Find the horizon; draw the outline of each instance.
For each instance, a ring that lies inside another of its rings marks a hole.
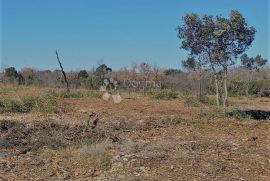
[[[249,26],[254,26],[257,31],[253,45],[245,52],[250,56],[255,56],[260,53],[263,58],[269,59],[270,56],[269,47],[270,38],[269,33],[269,1],[263,0],[258,2],[242,0],[237,1],[229,0],[225,0],[219,1],[209,0],[201,2],[195,1],[172,1],[156,0],[129,2],[123,0],[111,1],[60,0],[29,0],[25,1],[15,0],[0,0],[0,9],[2,9],[0,27],[1,32],[0,39],[1,68],[12,66],[18,69],[29,67],[40,70],[55,70],[59,68],[54,51],[59,50],[59,55],[65,70],[69,71],[90,70],[97,66],[97,62],[103,62],[114,70],[119,70],[125,67],[129,68],[134,63],[138,63],[145,62],[166,69],[170,68],[181,69],[181,61],[187,58],[188,52],[179,48],[181,42],[177,37],[176,27],[182,24],[181,18],[187,13],[193,12],[198,14],[221,15],[227,18],[232,9],[239,10],[247,20]]]

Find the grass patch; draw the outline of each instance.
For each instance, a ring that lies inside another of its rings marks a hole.
[[[102,94],[101,93],[97,91],[92,90],[87,92],[86,92],[84,96],[92,98],[101,98],[102,96]]]
[[[45,112],[43,113],[57,112],[56,100],[54,98],[47,96],[43,97],[26,97],[21,100],[16,100],[6,99],[0,100],[0,112],[20,113],[24,113],[32,111]]]
[[[89,91],[75,91],[73,90],[69,92],[63,90],[59,91],[54,90],[50,90],[47,94],[47,96],[57,98],[75,98],[77,99],[85,97],[97,98],[101,98],[102,97],[101,93],[98,92],[93,90]]]
[[[90,138],[83,138],[79,141],[79,145],[83,146],[85,146],[83,145],[90,146],[96,143],[95,140],[94,140]]]

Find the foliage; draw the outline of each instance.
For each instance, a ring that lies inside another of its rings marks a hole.
[[[101,64],[100,66],[96,68],[95,75],[100,77],[104,78],[104,77],[106,73],[106,69],[108,68],[106,64]]]
[[[241,14],[241,13],[235,10],[232,10],[229,18],[225,18],[221,16],[214,17],[207,15],[200,16],[194,13],[188,14],[183,18],[184,24],[177,28],[178,32],[178,36],[182,41],[181,48],[182,48],[190,52],[190,55],[200,60],[212,70],[216,77],[218,73],[217,70],[223,70],[223,79],[224,83],[223,87],[224,91],[224,98],[223,103],[224,112],[226,111],[227,99],[227,74],[229,66],[235,64],[236,58],[241,54],[245,52],[251,45],[254,39],[255,33],[256,31],[254,27],[248,27],[247,23],[245,19]],[[190,68],[194,68],[194,61],[189,61],[186,65]],[[218,97],[218,84],[216,84],[216,93]]]
[[[240,58],[241,58],[242,65],[249,70],[255,70],[259,71],[259,69],[263,67],[267,62],[267,59],[263,59],[260,54],[259,56],[258,54],[255,58],[251,57],[248,57],[247,54],[243,54]]]
[[[13,67],[8,67],[10,68],[6,68],[5,71],[4,76],[12,78],[17,78],[18,74],[17,70]]]
[[[249,115],[245,114],[247,113],[239,109],[234,109],[233,111],[227,114],[227,115],[235,118],[240,120],[249,118]]]
[[[86,70],[81,70],[78,74],[78,79],[81,80],[79,79],[84,79],[88,78],[89,75],[88,74]]]
[[[164,71],[165,75],[169,76],[170,75],[175,75],[183,72],[179,69],[168,69]]]
[[[252,95],[256,96],[260,96],[264,97],[266,92],[270,90],[270,82],[267,80],[254,80],[249,83],[249,94]],[[230,96],[244,96],[246,92],[246,83],[244,82],[236,81],[232,81],[228,86],[228,92]]]

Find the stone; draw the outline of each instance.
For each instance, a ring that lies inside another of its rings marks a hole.
[[[121,103],[123,99],[122,98],[119,94],[115,95],[112,95],[113,101],[116,105],[117,104]]]
[[[108,101],[110,99],[111,95],[112,94],[110,94],[107,92],[103,94],[102,97],[103,100]]]

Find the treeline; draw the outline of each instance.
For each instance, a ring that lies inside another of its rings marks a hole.
[[[181,70],[179,69],[162,69],[156,66],[152,66],[146,63],[139,64],[134,64],[129,68],[123,68],[117,71],[113,71],[107,65],[103,64],[99,66],[93,71],[84,70],[67,72],[67,78],[71,88],[99,89],[104,86],[108,86],[112,89],[120,89],[139,92],[154,90],[164,90],[168,89],[185,93],[195,93],[202,97],[207,94],[215,94],[215,82],[214,77],[211,71],[205,71],[201,72],[188,69]],[[262,68],[252,72],[252,79],[250,78],[251,70],[243,64],[236,68],[230,70],[228,80],[228,94],[231,96],[243,96],[247,94],[247,87],[250,95],[270,97],[270,72],[269,68]],[[5,69],[4,73],[0,77],[1,82],[5,84],[10,84],[28,86],[39,86],[61,88],[65,88],[65,83],[61,71],[59,70],[52,71],[48,70],[37,70],[30,68],[24,68],[21,70],[16,70],[13,66]],[[222,79],[220,79],[219,84],[222,84]]]

